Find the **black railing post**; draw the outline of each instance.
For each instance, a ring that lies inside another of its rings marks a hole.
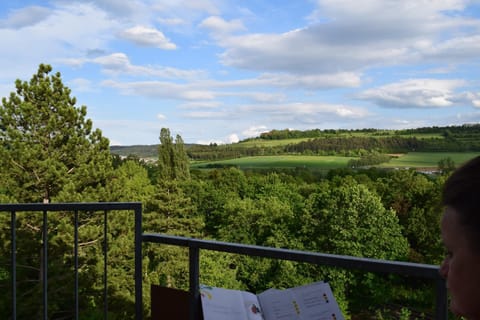
[[[107,219],[107,210],[104,210],[104,241],[103,245],[104,263],[104,273],[103,277],[104,293],[103,291],[104,299],[104,320],[108,319],[108,302],[107,295],[108,281],[107,283],[108,277],[108,273],[107,275],[108,269],[107,259],[108,251],[108,239],[107,234],[108,230]]]
[[[12,261],[11,266],[12,296],[12,319],[16,320],[16,213],[15,211],[11,211],[11,259]]]
[[[198,314],[200,298],[199,293],[199,248],[193,244],[190,244],[189,249],[189,285],[190,299],[189,308],[190,306],[189,313],[189,320],[198,320]]]
[[[435,315],[435,319],[443,320],[447,320],[448,316],[448,302],[447,293],[446,282],[443,278],[439,277],[436,281],[436,294]]]
[[[43,291],[43,316],[44,320],[48,320],[48,271],[48,227],[47,212],[45,209],[43,212],[43,226],[42,230],[43,234],[43,250],[42,269]]]
[[[75,319],[78,320],[79,318],[79,296],[78,292],[79,288],[79,269],[78,252],[79,236],[78,232],[79,222],[79,215],[78,210],[75,210],[74,215],[74,265],[75,281],[74,285],[75,295]]]
[[[143,296],[142,279],[143,275],[142,268],[142,212],[141,207],[135,208],[135,308],[136,320],[143,320]]]

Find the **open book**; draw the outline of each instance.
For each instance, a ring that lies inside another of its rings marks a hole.
[[[329,284],[325,282],[316,282],[311,284],[282,290],[274,289],[270,289],[257,295],[245,291],[235,290],[213,287],[202,285],[200,291],[204,320],[294,320],[298,319],[305,320],[343,320],[344,318],[333,295]]]

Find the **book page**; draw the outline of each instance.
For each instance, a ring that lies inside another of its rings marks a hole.
[[[207,286],[201,286],[200,291],[204,320],[263,320],[259,303],[256,295],[248,292]]]
[[[328,284],[329,283],[319,282],[307,285],[283,290],[272,291],[268,290],[257,296],[259,300],[266,320],[285,320],[289,319],[308,320],[342,320],[344,319]]]

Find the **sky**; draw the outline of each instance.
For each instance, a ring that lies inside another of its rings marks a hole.
[[[398,129],[480,123],[480,0],[129,0],[0,0],[0,97],[7,97],[14,88],[15,79],[29,80],[41,63],[50,64],[77,99],[77,105],[87,105],[87,115],[109,140],[111,145],[159,144],[160,128],[169,128],[173,136],[179,134],[186,143],[234,143],[274,129]]]

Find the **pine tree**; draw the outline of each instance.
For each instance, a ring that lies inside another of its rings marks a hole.
[[[91,119],[85,119],[87,111],[86,106],[76,107],[76,98],[70,96],[71,90],[63,85],[60,73],[51,74],[52,66],[41,64],[29,82],[16,80],[16,92],[12,92],[9,98],[3,98],[0,110],[0,176],[4,184],[2,188],[4,193],[15,198],[18,202],[49,202],[65,188],[71,193],[82,193],[105,185],[111,166],[111,159],[108,139],[102,137],[100,129],[93,130]]]
[[[76,98],[71,96],[71,90],[63,85],[60,73],[51,74],[52,66],[41,64],[30,81],[15,80],[16,90],[2,100],[0,110],[0,199],[12,202],[33,202],[100,201],[108,199],[105,190],[112,171],[112,165],[108,139],[104,138],[100,130],[94,130],[92,121],[86,118],[87,106],[76,107]],[[74,300],[72,295],[73,281],[73,215],[68,213],[48,214],[48,244],[49,258],[48,262],[49,284],[56,284],[49,293],[49,318],[66,317],[72,315]],[[42,214],[31,213],[27,215],[19,213],[17,221],[18,293],[23,298],[19,300],[19,318],[41,318],[41,311],[42,263]],[[82,308],[89,309],[100,294],[94,290],[96,284],[101,282],[100,272],[93,267],[101,260],[102,229],[99,216],[89,213],[80,216],[80,254],[79,261],[80,269],[90,271],[80,273],[80,281],[87,292],[81,302]],[[8,242],[2,241],[0,245],[0,266],[7,266],[9,253]],[[0,314],[8,314],[8,290],[1,292]],[[3,228],[3,221],[0,230],[0,239],[8,238],[9,228]]]

